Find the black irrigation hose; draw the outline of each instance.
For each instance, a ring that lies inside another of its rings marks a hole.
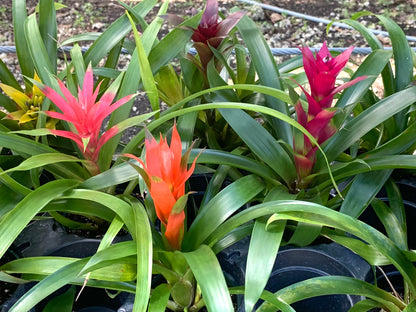
[[[271,48],[271,51],[274,56],[284,56],[297,55],[302,53],[298,48]],[[373,49],[366,47],[355,47],[352,53],[357,54],[363,55],[367,55],[371,53]],[[0,53],[16,53],[16,49],[15,46],[0,46]],[[344,52],[347,48],[342,47],[340,48],[329,48],[330,51],[339,52]],[[61,52],[69,52],[73,47],[64,47],[57,50]],[[196,50],[192,48],[188,51],[192,54],[196,54]],[[88,47],[82,47],[81,50],[84,54],[88,49]],[[122,49],[122,54],[130,54],[126,49]],[[319,48],[311,48],[312,51],[315,52],[319,50]],[[391,47],[386,47],[385,50],[391,50]],[[416,52],[416,47],[411,49]]]

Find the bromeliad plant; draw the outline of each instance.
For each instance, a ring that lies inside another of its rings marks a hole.
[[[353,48],[351,47],[338,56],[333,58],[324,42],[322,47],[316,55],[316,60],[310,49],[307,47],[302,48],[304,69],[309,82],[311,91],[310,95],[302,86],[300,86],[307,98],[307,110],[304,109],[300,101],[294,104],[298,123],[311,133],[320,146],[337,131],[335,125],[331,121],[336,112],[335,110],[331,110],[334,96],[346,88],[366,78],[365,76],[356,78],[336,87],[335,85],[338,75],[345,66],[348,61]],[[309,138],[298,132],[294,132],[294,155],[295,165],[297,172],[297,189],[304,189],[308,186],[303,184],[303,179],[311,174],[313,168],[316,160],[317,147],[310,142]]]
[[[143,168],[135,167],[142,176],[153,200],[157,216],[163,225],[162,232],[167,241],[167,245],[174,250],[180,250],[181,243],[184,233],[184,226],[185,214],[184,210],[188,195],[185,192],[185,184],[194,171],[196,158],[194,160],[191,167],[187,170],[188,159],[191,147],[182,155],[182,143],[176,128],[174,125],[172,132],[170,147],[165,139],[161,137],[159,143],[151,136],[145,140],[146,160],[146,164],[140,159],[134,155],[128,154],[123,155],[134,159],[140,163]]]
[[[407,110],[416,100],[416,87],[410,86],[412,78],[408,71],[410,50],[405,37],[390,20],[380,17],[394,39],[392,52],[380,49],[368,32],[354,21],[347,21],[366,36],[374,50],[342,85],[338,75],[349,59],[352,48],[337,56],[331,54],[325,45],[314,55],[308,47],[302,47],[304,74],[294,74],[292,70],[302,68],[302,58],[294,58],[278,66],[255,23],[238,11],[219,22],[217,1],[209,0],[204,12],[184,21],[161,40],[156,37],[164,19],[158,17],[148,24],[144,18],[158,1],[145,0],[133,7],[121,3],[127,12],[98,36],[86,34],[66,40],[63,45],[76,43],[62,73],[57,71],[56,45],[52,35],[56,32],[55,7],[52,0],[40,0],[38,19],[51,27],[37,25],[37,14],[27,17],[24,0],[14,0],[16,39],[24,76],[31,78],[37,72],[43,84],[27,79],[28,89],[38,87],[45,94],[34,129],[15,131],[4,120],[0,124],[0,193],[3,204],[0,209],[0,256],[4,255],[27,224],[39,217],[53,217],[69,227],[74,224],[73,215],[81,215],[98,223],[105,229],[97,253],[85,258],[37,257],[17,259],[1,265],[0,280],[14,283],[39,282],[11,307],[10,311],[28,311],[42,299],[68,283],[134,293],[134,311],[200,311],[204,306],[210,311],[234,311],[231,294],[244,294],[244,309],[251,312],[260,297],[263,301],[260,311],[293,311],[289,304],[310,296],[345,293],[369,297],[354,308],[362,311],[367,307],[381,307],[387,311],[413,311],[416,297],[414,253],[406,249],[404,235],[388,231],[389,238],[356,219],[385,180],[376,179],[383,170],[383,178],[396,168],[416,168],[414,157],[401,155],[414,147],[413,112]],[[264,290],[280,246],[287,244],[308,245],[320,234],[353,250],[373,265],[394,264],[406,280],[406,299],[399,299],[369,283],[342,277],[327,277],[305,281],[272,294]],[[251,235],[243,287],[229,288],[216,255],[247,235]],[[213,174],[194,219],[189,212],[193,191],[186,182],[195,171]],[[148,94],[152,113],[129,118],[133,96],[140,87]],[[395,208],[393,217],[385,206],[378,206],[384,221],[396,219],[404,232],[403,211]],[[381,73],[386,87],[385,98],[375,98],[370,86]],[[131,61],[123,72],[116,69],[122,46],[131,54]],[[120,132],[134,125],[140,129],[126,144],[120,140]],[[192,39],[198,54],[191,61],[183,53]],[[169,67],[172,59],[182,55],[180,75]],[[170,102],[167,110],[160,112],[158,90]],[[131,235],[131,241],[113,243],[120,230]],[[84,55],[76,42],[89,40],[94,42]],[[292,89],[308,82],[311,88],[301,87],[306,97],[294,96]],[[235,70],[227,63],[233,46],[237,65]],[[56,130],[46,127],[46,117],[56,120]],[[10,76],[1,70],[1,82],[10,85]],[[162,84],[175,80],[176,93]],[[159,15],[167,14],[168,1],[160,6]],[[394,75],[389,68],[392,54],[397,70]],[[235,28],[240,32],[243,44],[232,36]],[[125,37],[133,28],[135,45]],[[1,100],[7,111],[11,102],[2,95]],[[110,124],[101,131],[103,119],[108,116]],[[59,300],[47,308],[61,309]],[[368,184],[371,192],[356,191]],[[149,133],[162,132],[158,141]],[[94,85],[93,75],[99,76],[99,83]],[[344,188],[337,187],[341,182],[350,183]],[[391,123],[398,123],[394,131],[389,128]],[[136,31],[137,23],[143,32]]]

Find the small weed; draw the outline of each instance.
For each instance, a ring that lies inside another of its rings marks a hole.
[[[98,10],[90,3],[88,2],[82,5],[82,13],[81,13],[77,11],[75,12],[76,18],[74,23],[74,27],[86,27],[88,24],[91,25],[98,20],[102,19],[104,17],[100,17],[101,11],[103,10],[99,9]]]

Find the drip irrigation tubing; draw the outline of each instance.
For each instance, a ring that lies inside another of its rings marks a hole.
[[[298,55],[302,52],[297,48],[271,48],[271,51],[274,56],[283,56]],[[355,47],[352,52],[354,54],[363,55],[367,55],[371,53],[372,49],[368,47]],[[0,53],[16,53],[16,46],[0,46]],[[335,52],[341,53],[348,49],[344,47],[338,48],[329,48],[330,51]],[[69,52],[73,47],[64,47],[57,50],[60,52]],[[192,48],[188,51],[195,56],[196,50]],[[88,47],[82,47],[81,50],[84,54],[88,49]],[[319,51],[319,48],[310,48],[313,53]],[[123,54],[130,54],[127,50],[123,48],[122,51]],[[386,47],[383,49],[389,50],[393,49],[390,47]],[[411,49],[416,52],[416,47]]]
[[[349,29],[353,29],[352,27],[343,23],[339,22],[334,22],[330,20],[324,18],[320,18],[305,14],[300,13],[293,11],[262,3],[256,1],[248,0],[237,0],[248,4],[257,5],[265,9],[277,12],[282,14],[286,14],[319,23],[328,24],[332,23],[332,25],[342,28]],[[388,32],[374,29],[368,29],[374,34],[389,37]],[[408,41],[416,41],[416,36],[406,36]]]
[[[353,29],[352,27],[340,22],[334,22],[324,18],[320,18],[285,9],[251,0],[238,0],[238,1],[253,5],[257,5],[265,9],[297,17],[319,23],[328,24],[332,23],[332,25],[342,28],[349,29]],[[298,55],[302,52],[297,48],[271,48],[271,51],[274,56],[283,56]],[[371,53],[372,49],[368,47],[355,47],[352,52],[354,54],[367,55]],[[16,46],[0,46],[0,53],[16,53]],[[388,32],[374,29],[370,29],[368,30],[377,35],[389,36]],[[348,48],[343,47],[338,48],[329,48],[330,51],[341,53]],[[73,47],[63,47],[58,49],[59,52],[69,52]],[[406,36],[407,40],[416,42],[416,37],[412,36]],[[196,54],[196,50],[192,47],[188,52],[194,55]],[[121,51],[122,54],[130,54],[124,47]],[[84,54],[88,49],[88,47],[82,47],[81,50]],[[311,48],[312,52],[317,52],[319,48]],[[385,47],[386,50],[391,50],[391,47]],[[416,52],[416,47],[411,49]]]

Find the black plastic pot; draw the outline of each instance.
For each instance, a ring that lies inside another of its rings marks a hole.
[[[15,242],[20,253],[25,257],[46,255],[54,256],[84,258],[91,256],[96,252],[100,243],[100,239],[84,239],[76,235],[65,233],[60,226],[54,220],[50,219],[35,222],[25,229]],[[73,311],[78,312],[117,312],[120,308],[120,312],[130,312],[129,308],[134,299],[129,293],[121,293],[112,299],[104,289],[89,287],[85,287],[79,298],[74,304]],[[21,296],[33,287],[37,283],[33,282],[26,284],[20,285],[15,293],[1,308],[1,312],[7,312]],[[28,312],[41,312],[50,300],[64,293],[69,289],[70,285],[66,285],[50,295]],[[81,287],[77,285],[76,294],[80,291]]]
[[[308,247],[302,247],[287,246],[282,248],[279,252],[268,282],[266,286],[266,290],[275,292],[289,285],[315,277],[334,275],[348,276],[362,280],[366,280],[370,274],[371,268],[366,261],[348,249],[335,243],[331,243]],[[230,286],[244,285],[244,273],[248,249],[248,239],[247,239],[221,252],[218,256],[227,280]],[[363,299],[361,296],[339,295],[329,295],[306,299],[292,304],[292,307],[298,312],[346,312],[357,302]],[[238,300],[240,306],[238,312],[244,312],[243,299],[241,296]]]

